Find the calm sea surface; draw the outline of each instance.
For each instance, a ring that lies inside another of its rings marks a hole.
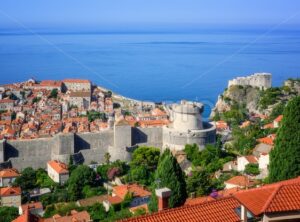
[[[285,78],[292,77],[300,77],[300,31],[278,31],[264,34],[265,31],[206,31],[194,33],[163,33],[93,34],[45,34],[39,35],[29,34],[0,34],[0,84],[26,80],[31,77],[41,79],[85,78],[119,93],[136,99],[160,101],[177,101],[181,99],[187,99],[203,101],[213,104],[217,100],[217,95],[223,91],[227,84],[228,80],[234,77],[246,75],[256,72],[271,72],[273,76],[273,85],[280,85]]]

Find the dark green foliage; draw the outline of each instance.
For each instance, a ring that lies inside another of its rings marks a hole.
[[[245,104],[240,104],[236,102],[233,102],[229,111],[223,113],[221,119],[225,121],[231,125],[237,125],[243,121],[247,118],[247,110]]]
[[[91,217],[94,222],[101,221],[105,219],[106,217],[106,212],[104,207],[103,204],[99,203],[97,203],[87,208],[87,210]]]
[[[39,97],[34,97],[32,101],[33,105],[35,103],[37,103],[42,99]]]
[[[11,120],[15,120],[16,118],[16,112],[13,111],[11,114]]]
[[[105,94],[105,97],[110,98],[112,97],[112,92],[111,91],[107,91]]]
[[[118,103],[113,103],[113,109],[117,109],[121,107],[122,106]]]
[[[58,94],[58,90],[57,89],[53,89],[50,94],[49,97],[50,98],[57,98]]]
[[[292,178],[296,177],[300,175],[300,97],[296,97],[288,103],[283,113],[284,117],[282,121],[276,137],[274,149],[271,151],[270,155],[269,178],[270,182],[275,182]]]
[[[40,201],[42,202],[43,206],[47,206],[51,204],[62,202],[67,202],[68,200],[68,193],[66,189],[55,189],[52,193],[46,194],[40,197]]]
[[[125,175],[128,171],[129,169],[128,165],[124,162],[119,160],[115,160],[117,161],[111,162],[108,164],[103,164],[97,167],[97,172],[101,177],[101,179],[106,180],[110,179],[109,178],[108,175],[109,177],[108,173],[112,171],[110,170],[114,168],[118,170],[117,176],[121,176]]]
[[[258,164],[250,163],[246,165],[245,169],[245,173],[249,175],[259,175],[260,173],[260,172]]]
[[[20,186],[23,191],[27,191],[35,188],[36,187],[36,173],[33,168],[29,167],[27,168],[26,168],[21,172],[21,176],[16,178],[15,182],[14,183],[15,186]]]
[[[160,150],[159,148],[151,147],[147,147],[143,146],[138,148],[133,152],[132,159],[132,160],[130,164],[132,166],[138,166],[143,165],[147,167],[149,169],[156,169],[160,155]]]
[[[209,173],[204,170],[198,170],[192,172],[192,175],[189,175],[187,179],[187,189],[188,193],[192,193],[195,192],[197,196],[200,196],[207,195],[210,193],[211,189],[211,182]]]
[[[234,150],[242,155],[246,155],[250,153],[257,143],[257,139],[266,136],[266,132],[264,132],[259,125],[255,124],[257,125],[251,125],[245,128],[241,128],[238,126],[234,127],[232,131],[233,141],[233,148]]]
[[[0,207],[0,221],[3,222],[10,222],[15,219],[19,216],[18,209],[19,208],[13,207]]]
[[[68,181],[68,193],[71,201],[72,200],[77,200],[84,197],[83,190],[84,186],[88,185],[92,186],[95,184],[96,174],[94,171],[87,166],[83,165],[79,165],[72,173]]]
[[[273,87],[261,92],[260,101],[259,100],[259,105],[262,109],[266,109],[269,105],[273,105],[274,104],[278,101],[280,96],[282,95],[281,88],[277,87]]]
[[[186,186],[184,175],[176,159],[174,158],[169,149],[166,149],[162,155],[159,160],[158,166],[155,175],[155,179],[160,181],[159,186],[162,187],[166,187],[172,190],[172,194],[169,200],[169,205],[171,208],[176,207],[182,205],[185,201],[187,197]]]
[[[281,102],[275,106],[272,111],[269,117],[269,120],[272,121],[280,115],[283,114],[284,109],[285,107],[285,103],[283,102]]]
[[[52,188],[58,185],[50,178],[45,170],[40,168],[36,172],[36,185],[39,187],[43,188],[47,187],[48,188]]]
[[[94,111],[88,111],[88,114],[87,114],[89,122],[91,122],[97,119],[101,119],[103,121],[107,121],[107,118],[105,113]]]
[[[213,173],[222,168],[223,164],[233,159],[234,158],[221,150],[221,145],[220,138],[218,138],[216,145],[207,145],[205,149],[201,151],[199,151],[199,147],[195,144],[191,145],[187,144],[184,151],[187,155],[188,160],[192,162],[194,166],[200,166],[210,173]]]
[[[136,182],[140,184],[146,185],[150,185],[154,180],[154,171],[156,170],[158,162],[160,155],[160,151],[158,148],[150,147],[138,147],[134,152],[132,156],[132,160],[130,163],[130,171],[126,178],[128,182]]]

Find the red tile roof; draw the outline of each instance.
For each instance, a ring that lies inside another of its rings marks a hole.
[[[249,163],[257,163],[258,162],[256,157],[253,155],[247,155],[249,156],[245,156],[245,157]]]
[[[16,169],[4,169],[0,171],[0,178],[5,178],[16,177],[20,176],[20,175]]]
[[[263,187],[247,190],[241,191],[235,194],[234,193],[234,197],[238,199],[243,205],[255,215],[260,215],[265,212],[280,212],[285,211],[300,210],[300,177],[294,179],[288,180],[273,184],[263,186]]]
[[[13,103],[16,101],[9,99],[2,99],[1,101],[0,99],[0,103]]]
[[[70,83],[90,83],[90,81],[89,80],[79,79],[67,79],[63,80],[63,82]]]
[[[58,173],[60,174],[64,174],[69,172],[68,169],[67,165],[59,161],[55,160],[50,160],[52,161],[48,161],[48,165],[52,168]]]
[[[277,122],[281,122],[283,118],[283,115],[280,115],[273,121]]]
[[[206,203],[189,206],[185,206],[171,209],[159,212],[149,215],[139,217],[126,219],[122,221],[135,222],[159,222],[163,221],[170,222],[180,222],[184,221],[201,222],[205,221],[210,222],[217,222],[221,221],[226,222],[236,222],[240,221],[239,215],[235,213],[235,209],[241,205],[233,196],[228,198],[224,198],[219,200],[211,201]]]
[[[187,199],[184,205],[186,206],[190,206],[199,204],[204,203],[215,200],[215,199],[209,196],[203,196],[205,197],[189,198]]]
[[[249,180],[247,176],[236,176],[229,179],[230,180],[225,181],[225,183],[232,184],[240,186],[245,187],[249,185]]]
[[[144,189],[140,185],[136,184],[131,184],[129,185],[122,185],[113,187],[113,193],[117,196],[118,196],[123,199],[124,199],[126,195],[128,192],[132,193],[134,197],[143,197],[150,196],[151,194],[150,192]]]
[[[4,187],[6,188],[1,188],[0,191],[0,196],[12,196],[21,195],[21,188],[19,187]]]

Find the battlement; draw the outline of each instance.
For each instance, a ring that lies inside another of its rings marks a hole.
[[[271,87],[272,85],[272,74],[268,73],[256,73],[254,74],[249,76],[243,77],[238,77],[232,80],[229,80],[228,84],[228,88],[229,88],[234,85],[248,86],[257,87],[261,89],[266,89]]]

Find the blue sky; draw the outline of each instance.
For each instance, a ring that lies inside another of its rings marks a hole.
[[[275,25],[285,21],[281,26],[284,27],[300,27],[300,0],[204,0],[104,0],[16,0],[1,0],[0,7],[0,28],[20,28],[21,24],[31,28],[60,28],[79,29],[81,28],[94,30],[109,29],[123,29],[139,27],[198,27],[221,26],[240,26],[247,27],[254,26]]]

